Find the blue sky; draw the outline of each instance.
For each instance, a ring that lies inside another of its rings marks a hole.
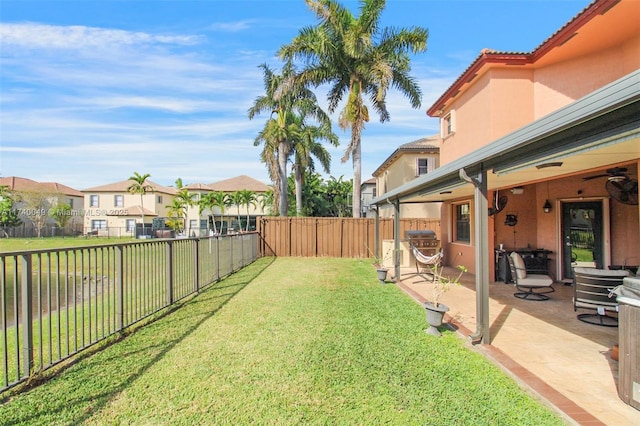
[[[151,181],[171,186],[179,176],[186,183],[210,183],[245,174],[269,184],[266,169],[259,159],[261,147],[254,147],[252,142],[268,117],[247,118],[247,111],[256,97],[264,93],[260,64],[265,63],[279,71],[281,62],[274,56],[279,47],[290,42],[302,27],[317,23],[303,0],[159,0],[63,1],[1,0],[0,5],[0,176],[18,176],[40,181],[53,181],[81,189],[127,179],[134,171],[151,174]],[[588,0],[504,0],[500,1],[426,0],[388,0],[381,22],[383,26],[403,27],[422,26],[429,30],[428,51],[412,58],[412,74],[419,82],[423,95],[421,109],[414,110],[398,92],[392,91],[387,96],[391,120],[383,124],[374,116],[362,135],[362,181],[371,177],[371,173],[400,145],[437,132],[438,123],[425,112],[485,47],[505,51],[530,52],[589,4]],[[334,126],[342,145],[330,149],[332,156],[331,176],[352,179],[352,164],[339,161],[351,135]],[[317,92],[321,105],[326,106],[326,92],[319,88]],[[357,15],[358,1],[343,1]]]

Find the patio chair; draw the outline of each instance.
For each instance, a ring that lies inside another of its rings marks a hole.
[[[517,290],[514,294],[515,297],[526,300],[541,301],[550,299],[546,294],[556,291],[552,286],[553,280],[550,276],[542,274],[531,274],[527,273],[524,260],[521,255],[515,252],[511,252],[509,256],[507,256],[511,272],[511,278],[514,283]]]
[[[579,308],[590,309],[594,309],[596,313],[584,313],[576,316],[581,321],[591,324],[610,327],[618,327],[618,322],[617,315],[618,309],[618,305],[615,294],[611,294],[614,288],[623,284],[623,279],[631,274],[626,270],[607,270],[592,268],[576,267],[574,270],[574,292],[573,303],[575,312]],[[607,315],[607,312],[616,312],[616,316]]]
[[[414,244],[410,243],[411,251],[413,257],[414,257],[416,268],[416,273],[403,274],[406,275],[419,276],[425,278],[422,280],[414,281],[414,283],[428,280],[422,274],[427,273],[433,277],[431,281],[435,281],[436,276],[433,272],[432,268],[440,265],[443,259],[443,253],[441,248],[435,254],[431,255],[426,255],[421,252]],[[428,271],[422,272],[420,271],[420,267],[428,269]]]

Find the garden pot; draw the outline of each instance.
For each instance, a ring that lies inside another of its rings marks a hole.
[[[443,304],[440,304],[437,306],[430,302],[425,302],[424,305],[426,312],[426,317],[429,327],[425,333],[433,335],[438,336],[442,335],[438,329],[443,323],[443,318],[445,313],[449,311],[449,307]]]
[[[386,281],[388,269],[382,268],[377,268],[378,278],[380,280],[381,284],[384,284]]]

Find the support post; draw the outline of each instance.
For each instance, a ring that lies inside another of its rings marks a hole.
[[[476,311],[477,325],[476,332],[469,336],[472,341],[488,344],[491,342],[489,322],[489,287],[488,222],[487,175],[485,170],[482,166],[474,178],[469,177],[464,169],[460,169],[460,175],[461,179],[474,185],[474,210],[475,224],[474,237],[476,268]]]
[[[21,284],[22,335],[22,349],[24,364],[24,376],[30,376],[31,372],[34,367],[33,326],[33,320],[32,297],[33,296],[32,283],[33,279],[31,254],[24,254],[20,256],[22,265]]]

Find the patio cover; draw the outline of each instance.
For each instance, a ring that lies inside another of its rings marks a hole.
[[[399,204],[435,202],[474,197],[475,231],[477,330],[470,338],[475,341],[490,343],[488,305],[489,264],[488,247],[488,207],[487,194],[489,190],[508,188],[551,178],[578,173],[640,158],[640,70],[636,70],[574,102],[433,171],[371,200],[372,205],[394,204],[395,210],[396,230],[399,230]],[[549,162],[562,161],[562,167],[543,167]],[[395,231],[395,246],[399,250],[399,235]],[[395,262],[395,275],[399,277],[399,261]]]

